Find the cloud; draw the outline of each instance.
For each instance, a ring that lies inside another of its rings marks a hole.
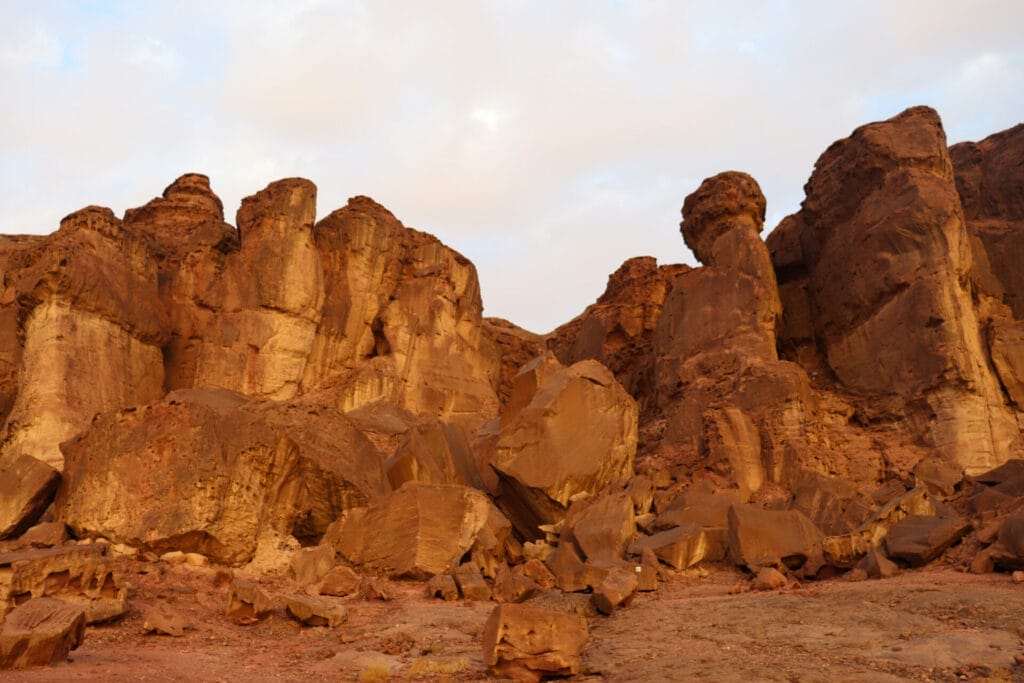
[[[691,260],[678,233],[679,206],[704,177],[733,167],[756,176],[768,198],[769,228],[797,207],[815,159],[830,143],[865,122],[891,116],[909,104],[930,103],[942,112],[951,141],[979,138],[1017,123],[1024,108],[1024,64],[1016,27],[1024,23],[1024,5],[1009,2],[935,3],[677,2],[502,3],[496,2],[252,2],[14,4],[0,31],[0,85],[8,96],[0,115],[0,231],[52,231],[61,216],[87,203],[109,204],[118,212],[148,200],[181,172],[208,172],[230,215],[241,199],[279,177],[301,175],[317,182],[321,216],[356,194],[371,194],[409,225],[432,232],[477,262],[487,311],[543,332],[575,315],[601,293],[608,274],[628,257],[649,253],[663,262]]]

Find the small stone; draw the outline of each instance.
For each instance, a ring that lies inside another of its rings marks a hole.
[[[772,567],[764,567],[758,573],[751,583],[751,587],[755,590],[762,591],[776,590],[782,588],[787,584],[788,580],[784,574]]]
[[[854,568],[845,575],[846,581],[855,582],[864,581],[868,579],[869,575],[867,571],[861,568]]]
[[[182,637],[187,626],[185,619],[181,615],[162,604],[156,604],[148,610],[143,623],[142,630],[146,633],[176,637]]]
[[[1012,573],[1012,579],[1014,583],[1024,583],[1024,571],[1018,570]]]
[[[284,604],[287,614],[302,624],[309,626],[326,626],[334,628],[344,623],[347,619],[347,612],[343,606],[334,604],[326,600],[297,594],[284,596]]]
[[[259,586],[253,582],[236,578],[232,583],[229,592],[226,613],[227,617],[239,624],[245,625],[255,623],[267,617],[276,609],[276,605],[272,598]]]
[[[483,601],[490,600],[491,594],[490,588],[481,575],[477,566],[472,563],[466,563],[456,568],[453,573],[456,582],[463,597],[468,600]]]
[[[366,600],[373,600],[390,601],[392,597],[390,589],[385,581],[381,579],[370,577],[366,577],[361,580],[359,587],[359,592],[362,598]]]
[[[357,592],[359,588],[361,577],[354,571],[350,568],[345,566],[337,566],[325,575],[319,589],[320,595],[327,595],[339,597],[343,597]]]
[[[618,608],[628,604],[636,593],[639,585],[639,573],[635,571],[636,567],[631,565],[611,567],[604,578],[594,589],[592,599],[596,608],[602,613],[611,614]]]
[[[431,578],[427,583],[426,590],[429,597],[442,599],[446,601],[452,601],[457,600],[459,596],[459,592],[454,579],[450,574],[438,574]]]
[[[185,553],[177,550],[167,552],[160,556],[160,560],[172,564],[182,564],[186,562]]]

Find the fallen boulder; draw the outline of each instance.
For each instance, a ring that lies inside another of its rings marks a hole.
[[[913,567],[920,567],[935,559],[953,544],[961,539],[970,529],[970,524],[957,517],[943,517],[912,515],[901,520],[891,529],[885,542],[887,553],[890,558],[901,560]]]
[[[33,457],[22,455],[0,457],[0,540],[19,536],[36,522],[53,500],[60,480],[60,474],[56,469]]]
[[[483,640],[484,662],[498,675],[525,681],[540,681],[543,677],[575,675],[580,669],[580,658],[589,635],[586,621],[583,617],[520,604],[506,604],[497,606],[487,620]]]
[[[610,371],[598,362],[587,360],[555,372],[538,385],[528,404],[502,426],[491,465],[499,475],[499,501],[518,531],[526,539],[540,538],[538,526],[556,523],[564,517],[571,501],[582,496],[595,494],[614,480],[628,480],[632,475],[637,439],[637,405],[618,383]]]
[[[729,556],[735,563],[752,568],[782,564],[791,569],[799,569],[819,546],[824,535],[804,514],[796,510],[780,511],[762,510],[749,505],[733,505],[729,512]]]
[[[461,485],[408,482],[360,514],[349,515],[342,519],[336,535],[337,550],[353,563],[384,571],[391,577],[426,577],[451,571],[467,552],[481,556],[490,556],[502,560],[508,559],[511,525],[482,492]]]

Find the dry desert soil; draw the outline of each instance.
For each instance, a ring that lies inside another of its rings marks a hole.
[[[773,592],[750,592],[748,577],[738,570],[716,566],[669,575],[655,593],[639,594],[632,604],[609,617],[593,617],[581,681],[961,681],[1024,681],[1024,587],[1004,574],[970,575],[944,566],[904,572],[891,579],[854,582],[839,579],[801,584]],[[348,610],[348,622],[334,629],[301,627],[280,613],[252,626],[236,626],[223,615],[228,579],[225,570],[124,560],[131,592],[131,609],[121,621],[88,628],[85,640],[68,664],[50,669],[4,673],[4,681],[127,681],[492,680],[482,659],[481,638],[485,621],[495,603],[427,599],[422,582],[393,582],[390,602],[339,598]],[[141,627],[148,608],[161,602],[181,615],[190,626],[181,638],[145,634]],[[278,590],[293,589],[282,580]]]

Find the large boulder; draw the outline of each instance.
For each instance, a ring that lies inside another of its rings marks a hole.
[[[424,577],[451,571],[468,552],[483,566],[512,559],[510,544],[511,525],[481,491],[455,484],[429,484],[412,481],[365,509],[355,510],[341,518],[329,535],[339,552],[353,563],[384,571],[394,577]]]
[[[161,553],[172,550],[199,552],[221,563],[238,564],[251,559],[258,540],[266,534],[294,534],[316,539],[343,510],[366,505],[387,491],[379,453],[341,413],[328,408],[251,401],[227,390],[182,390],[170,393],[165,400],[134,410],[100,416],[86,433],[62,445],[68,464],[56,503],[59,516],[78,536],[99,536]]]
[[[575,498],[594,494],[616,479],[624,481],[632,476],[637,436],[637,405],[622,388],[609,370],[596,361],[586,360],[538,379],[529,372],[516,379],[529,384],[534,391],[528,403],[502,425],[491,465],[499,476],[500,502],[521,534],[528,538],[538,538],[540,525],[556,523],[564,517],[570,503]]]

